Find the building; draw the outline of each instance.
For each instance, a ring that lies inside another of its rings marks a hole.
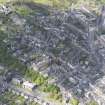
[[[23,83],[23,81],[19,78],[13,78],[12,81],[13,84],[19,85]]]
[[[33,70],[37,71],[39,69],[35,63],[32,63],[31,68],[33,68]]]
[[[4,70],[5,69],[3,65],[0,64],[0,70]]]
[[[37,84],[34,84],[28,81],[25,81],[23,84],[23,88],[28,89],[32,91],[35,89],[36,85]]]

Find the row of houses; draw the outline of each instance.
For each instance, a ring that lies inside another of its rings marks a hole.
[[[105,76],[104,76],[101,78],[96,81],[95,81],[94,85],[90,83],[89,86],[90,86],[89,90],[85,93],[85,98],[86,96],[87,100],[91,100],[92,99],[98,102],[99,105],[104,105],[105,103],[105,81],[104,83],[105,79]]]
[[[36,96],[32,96],[23,92],[18,90],[19,89],[15,89],[10,87],[9,86],[8,91],[13,93],[14,94],[19,95],[23,97],[28,101],[33,102],[34,100],[34,102],[39,104],[40,105],[51,105],[48,103]]]

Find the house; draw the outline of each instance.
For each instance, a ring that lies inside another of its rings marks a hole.
[[[31,66],[31,68],[32,68],[36,71],[39,69],[35,63],[34,62]]]
[[[13,78],[12,81],[13,84],[18,85],[22,84],[24,82],[19,78]]]
[[[28,89],[32,91],[35,89],[36,85],[37,84],[34,84],[28,81],[25,81],[23,84],[23,88]]]

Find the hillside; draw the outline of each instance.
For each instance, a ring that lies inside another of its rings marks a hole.
[[[105,95],[104,91],[105,83],[104,84],[105,76],[105,23],[105,7],[103,6],[101,11],[99,10],[100,6],[105,2],[103,1],[92,1],[88,0],[84,1],[78,0],[72,2],[72,3],[68,0],[20,0],[11,1],[4,0],[0,0],[1,3],[0,8],[0,94],[3,94],[0,97],[0,104],[15,105],[19,104],[20,105],[105,105]],[[31,85],[36,87],[30,91],[27,87]],[[25,83],[29,84],[25,87],[24,85]]]

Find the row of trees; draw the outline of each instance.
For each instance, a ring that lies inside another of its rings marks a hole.
[[[38,71],[34,71],[33,69],[27,69],[25,73],[25,78],[29,79],[30,81],[36,83],[38,85],[40,85],[41,91],[46,92],[44,93],[49,93],[49,98],[56,100],[58,100],[62,101],[62,96],[60,92],[60,88],[56,85],[52,84],[49,84],[47,81],[48,78],[46,78],[39,73]]]
[[[46,92],[55,93],[59,93],[60,92],[60,88],[53,84],[44,84],[43,87],[43,91]]]
[[[25,73],[25,78],[27,78],[31,81],[37,84],[37,85],[41,85],[45,83],[47,79],[48,78],[46,78],[39,73],[40,72],[35,71],[32,69],[27,69]]]
[[[60,93],[60,89],[57,85],[51,84],[47,84],[49,83],[45,84],[41,87],[43,92],[48,93],[49,93],[49,97],[50,99],[59,100],[61,103],[62,99],[62,94]]]

